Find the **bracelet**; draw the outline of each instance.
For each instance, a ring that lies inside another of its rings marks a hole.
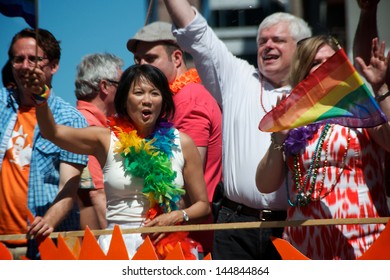
[[[185,210],[181,210],[183,215],[183,218],[184,222],[188,222],[189,221],[189,217],[186,211]]]
[[[32,94],[32,98],[36,105],[37,106],[41,106],[45,104],[46,104],[50,94],[50,90],[48,86],[45,85],[41,93],[39,94]]]
[[[273,133],[271,133],[271,143],[274,150],[283,151],[284,149],[284,144],[280,144],[276,143],[275,136],[275,134]]]
[[[388,97],[389,95],[390,97],[390,91],[388,91],[385,93],[375,97],[375,99],[378,103],[382,101]]]

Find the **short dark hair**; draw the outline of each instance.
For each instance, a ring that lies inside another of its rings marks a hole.
[[[174,116],[175,112],[175,108],[173,100],[173,95],[170,89],[168,81],[166,77],[161,70],[151,65],[147,64],[139,65],[135,64],[126,69],[121,76],[114,101],[116,111],[119,117],[129,118],[126,108],[127,100],[130,89],[133,85],[142,79],[145,79],[151,83],[158,88],[162,95],[162,107],[161,112],[159,118],[157,122],[164,121],[172,120]]]
[[[16,86],[16,82],[13,75],[12,69],[12,65],[9,59],[7,61],[3,67],[2,70],[2,82],[5,88],[6,86],[7,88]]]
[[[49,60],[50,61],[56,60],[60,61],[61,54],[60,41],[57,40],[52,33],[45,29],[38,29],[38,37],[37,42],[38,46],[42,49]],[[36,39],[36,32],[34,29],[26,28],[16,34],[13,38],[10,45],[8,52],[9,59],[12,59],[14,55],[12,49],[13,46],[16,41],[22,38],[31,38]]]

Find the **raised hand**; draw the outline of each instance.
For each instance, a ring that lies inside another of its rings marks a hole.
[[[369,10],[377,6],[377,4],[381,1],[379,0],[357,0],[358,6],[359,4],[360,9],[365,10]]]
[[[24,88],[24,90],[30,93],[35,94],[41,94],[44,90],[46,79],[45,75],[43,71],[37,67],[34,67],[36,68],[21,70],[22,71],[23,71],[21,78],[21,83]]]
[[[387,70],[389,65],[390,57],[390,50],[385,57],[385,42],[379,43],[378,37],[372,40],[371,52],[371,56],[369,65],[366,65],[364,61],[361,57],[357,57],[356,61],[361,68],[361,71],[366,80],[370,83],[374,91],[377,92],[380,87],[385,83]]]

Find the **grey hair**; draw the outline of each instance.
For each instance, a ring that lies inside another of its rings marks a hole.
[[[75,95],[78,100],[90,100],[94,98],[97,94],[99,90],[99,82],[104,79],[117,80],[118,76],[118,70],[122,68],[124,64],[122,59],[112,54],[106,53],[94,53],[96,54],[85,55],[77,67],[77,71],[75,83]]]
[[[259,39],[260,33],[263,29],[268,28],[276,24],[281,22],[285,22],[289,23],[288,26],[290,34],[295,42],[297,42],[301,40],[312,36],[312,32],[307,22],[300,18],[291,14],[282,12],[278,12],[270,15],[265,18],[260,24],[258,30],[256,41],[258,47],[259,43]]]

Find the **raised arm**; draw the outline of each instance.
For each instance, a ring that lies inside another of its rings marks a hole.
[[[388,71],[390,60],[390,51],[385,55],[385,42],[379,43],[377,38],[373,39],[369,64],[367,65],[362,58],[358,57],[357,56],[356,61],[362,69],[362,74],[371,85],[376,97],[375,97],[380,107],[387,117],[390,120],[390,104],[389,85],[386,81],[386,73],[390,73]],[[390,121],[389,121],[384,124],[368,130],[370,134],[376,142],[389,152],[390,152]]]
[[[46,103],[45,105],[36,107],[36,115],[41,135],[61,148],[74,153],[92,155],[96,157],[101,165],[103,166],[104,164],[110,141],[110,133],[109,129],[101,127],[93,126],[82,128],[77,128],[56,124],[56,123],[49,107]]]
[[[43,71],[37,67],[25,73],[22,82],[23,86],[28,89],[26,92],[26,98],[32,99],[36,105],[36,115],[41,135],[61,148],[74,153],[93,155],[98,159],[100,163],[104,165],[110,142],[110,129],[99,127],[93,127],[77,128],[56,124],[52,112],[47,103],[51,91],[45,85],[45,75]]]
[[[354,58],[359,57],[363,59],[366,64],[370,64],[369,63],[371,56],[371,43],[374,38],[378,37],[377,20],[377,6],[380,0],[373,0],[369,1],[363,0],[357,0],[360,10],[360,14],[358,24],[355,35],[353,43],[353,54]],[[362,70],[358,67],[357,67],[360,72]]]
[[[195,14],[188,1],[186,0],[164,0],[167,9],[169,13],[174,24],[179,28],[185,27],[186,26],[194,19],[195,15]]]

